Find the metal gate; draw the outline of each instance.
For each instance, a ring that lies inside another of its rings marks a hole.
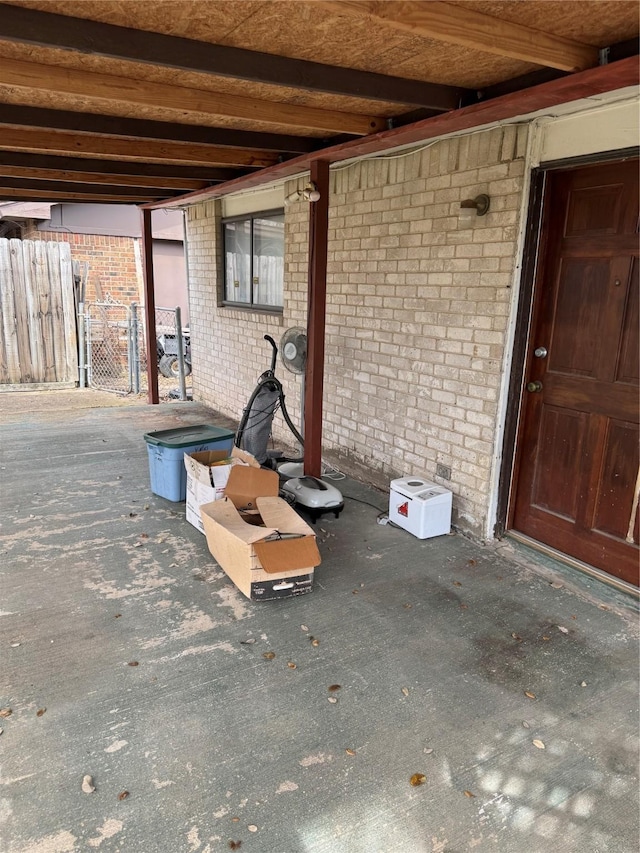
[[[136,303],[126,304],[113,301],[86,303],[80,307],[79,318],[80,340],[85,342],[85,348],[80,350],[80,384],[101,390],[124,394],[135,394],[146,393],[148,389],[146,342],[143,306]],[[170,348],[167,338],[172,340],[172,351],[190,352],[181,327],[180,309],[156,308],[156,326],[157,330],[156,351],[153,355],[162,367],[167,359],[166,353]],[[185,369],[185,358],[175,358],[175,369],[166,377],[159,376],[161,397],[186,399],[185,382],[185,371],[190,372],[190,358]],[[178,383],[177,395],[173,393],[176,382]]]
[[[86,368],[86,382],[91,388],[122,393],[140,393],[139,345],[140,337],[139,331],[138,306],[112,302],[97,302],[86,304],[83,317],[86,346],[86,366],[81,357],[81,386],[83,382],[83,368]]]

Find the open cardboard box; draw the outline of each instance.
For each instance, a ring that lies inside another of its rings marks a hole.
[[[231,451],[202,451],[184,455],[184,463],[187,475],[186,496],[186,520],[204,534],[204,528],[200,513],[201,505],[224,497],[225,490],[232,467],[238,464],[248,466],[259,469],[259,464],[253,455],[234,446]],[[230,464],[222,464],[229,460]]]
[[[321,561],[314,532],[287,502],[278,497],[279,479],[276,472],[252,467],[234,466],[230,472],[224,498],[202,505],[200,511],[209,550],[226,573],[244,595],[253,600],[265,600],[301,594],[312,591],[314,569]]]

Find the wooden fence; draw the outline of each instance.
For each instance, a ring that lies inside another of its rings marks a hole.
[[[78,377],[78,366],[74,283],[69,243],[0,239],[0,384],[5,386],[56,384],[74,385]]]

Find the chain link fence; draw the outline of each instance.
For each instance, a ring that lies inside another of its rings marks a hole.
[[[147,357],[143,307],[135,303],[129,305],[112,301],[86,303],[80,310],[79,325],[81,345],[80,360],[81,385],[122,394],[139,394],[148,392]],[[182,330],[180,308],[156,308],[156,351],[154,355],[158,372],[160,399],[187,399],[185,377],[191,373],[190,342],[188,330]]]
[[[86,378],[88,386],[101,390],[129,393],[133,390],[133,355],[131,351],[131,311],[130,306],[114,302],[98,302],[84,305],[84,328],[86,340]]]

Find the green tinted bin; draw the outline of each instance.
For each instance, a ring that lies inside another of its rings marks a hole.
[[[186,501],[186,470],[184,464],[184,455],[206,450],[223,450],[231,452],[235,433],[225,428],[207,425],[195,425],[147,433],[144,437],[148,452],[151,489],[153,493],[174,502]]]

